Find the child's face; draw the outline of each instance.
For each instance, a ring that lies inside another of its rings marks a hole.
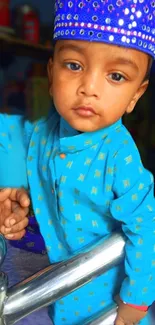
[[[50,93],[56,108],[60,115],[75,129],[82,132],[88,132],[100,129],[112,124],[122,117],[125,112],[130,113],[134,108],[136,103],[146,89],[148,82],[143,82],[147,70],[148,62],[148,56],[141,52],[135,50],[102,43],[79,41],[66,41],[57,41],[55,48],[54,58],[49,61],[48,68],[50,87]]]

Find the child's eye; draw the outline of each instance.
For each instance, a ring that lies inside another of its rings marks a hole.
[[[119,73],[111,73],[109,76],[111,80],[117,82],[121,82],[127,79],[121,74]]]
[[[82,68],[78,63],[70,62],[65,64],[67,68],[73,71],[81,71],[82,69]]]

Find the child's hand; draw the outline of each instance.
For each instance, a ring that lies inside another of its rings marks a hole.
[[[12,189],[8,188],[1,191],[0,192],[0,231],[5,237],[5,238],[13,240],[18,240],[22,238],[24,236],[25,232],[25,228],[27,227],[28,223],[28,219],[27,215],[29,210],[28,208],[30,204],[30,201],[28,195],[24,189]]]
[[[125,304],[121,301],[119,299],[119,305],[117,315],[117,317],[115,321],[115,325],[133,325],[138,324],[140,320],[144,318],[146,316],[146,312],[138,310],[138,309],[132,307]]]

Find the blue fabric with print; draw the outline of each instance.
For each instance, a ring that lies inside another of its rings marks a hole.
[[[26,137],[24,132],[24,128],[25,120],[23,116],[3,114],[0,114],[0,188],[9,187],[16,187],[14,188],[23,187],[28,190],[28,182],[26,168],[26,152],[25,141]],[[46,252],[44,241],[40,233],[39,229],[38,224],[34,216],[29,216],[29,224],[26,230],[25,236],[21,240],[15,241],[10,241],[10,244],[15,247],[36,253],[45,254]]]
[[[49,312],[55,325],[68,324],[81,324],[89,317],[112,303],[114,295],[120,291],[122,299],[127,302],[138,305],[144,304],[148,306],[153,302],[155,295],[155,254],[154,250],[155,238],[154,213],[155,209],[155,202],[153,194],[153,177],[142,165],[138,151],[129,133],[120,121],[104,129],[90,133],[79,133],[71,128],[56,112],[52,117],[46,120],[42,120],[35,124],[25,123],[24,140],[27,157],[27,171],[34,211],[42,233],[51,262],[58,262],[71,257],[89,245],[96,243],[102,238],[121,228],[127,238],[126,244],[125,277],[124,272],[124,264],[116,267],[52,305]],[[140,324],[145,325],[150,324],[148,316]],[[17,153],[14,146],[14,155]],[[1,140],[3,145],[3,137]]]
[[[0,188],[7,187],[21,187],[28,188],[28,185],[26,169],[26,153],[23,133],[24,131],[24,117],[16,115],[0,114],[0,174]]]

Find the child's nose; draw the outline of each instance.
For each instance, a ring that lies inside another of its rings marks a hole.
[[[86,73],[81,77],[80,84],[78,90],[78,94],[80,95],[84,95],[88,97],[94,97],[98,99],[100,98],[101,94],[101,88],[102,82],[100,77],[98,73],[88,72],[90,73]]]

